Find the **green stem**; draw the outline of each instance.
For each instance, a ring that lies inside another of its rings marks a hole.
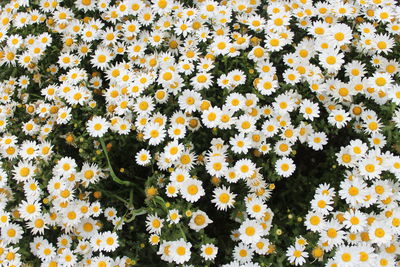
[[[14,78],[15,78],[15,77],[18,72],[18,68],[16,67],[14,68],[13,69],[10,76],[8,77]]]
[[[133,206],[133,190],[130,190],[130,198],[129,196],[130,201],[129,201],[132,206]]]
[[[118,199],[119,201],[123,202],[126,206],[130,205],[130,203],[124,199],[115,194],[113,194],[103,189],[99,188],[94,188],[99,191],[100,191],[106,195],[112,198]]]
[[[132,222],[135,218],[137,216],[147,214],[147,210],[145,208],[141,208],[139,209],[135,209],[131,210],[130,215],[131,217],[129,219],[125,219],[125,220],[127,223]]]
[[[107,161],[109,170],[110,170],[110,174],[113,180],[117,183],[123,185],[131,185],[131,182],[122,180],[116,176],[111,165],[111,163],[108,154],[106,146],[104,142],[103,138],[100,138],[100,142],[103,150],[106,156]]]
[[[186,243],[187,239],[186,236],[180,224],[178,223],[177,225],[183,238],[185,241]]]

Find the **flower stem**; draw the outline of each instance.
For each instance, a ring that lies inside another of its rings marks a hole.
[[[124,185],[131,185],[131,182],[122,180],[116,176],[115,172],[113,170],[106,147],[105,143],[104,142],[103,138],[100,138],[100,142],[103,150],[106,156],[107,161],[109,170],[110,170],[110,174],[113,180],[114,181],[119,184]]]

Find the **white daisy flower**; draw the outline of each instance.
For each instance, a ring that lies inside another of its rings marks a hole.
[[[201,197],[205,195],[205,192],[202,186],[202,181],[190,178],[189,179],[185,179],[185,180],[180,186],[180,191],[184,199],[192,203],[197,202]]]
[[[305,247],[296,244],[295,246],[291,246],[287,249],[286,254],[290,263],[295,265],[295,266],[299,265],[303,265],[306,261],[305,257],[306,258],[308,257],[308,253],[304,251]]]
[[[200,210],[197,211],[192,213],[192,215],[189,223],[189,227],[197,232],[202,229],[206,227],[211,223],[213,222],[207,215],[206,213]]]
[[[102,137],[107,132],[110,125],[108,121],[105,119],[99,116],[95,116],[87,122],[87,126],[86,128],[89,133],[90,136],[95,137]]]
[[[210,202],[214,203],[217,209],[225,211],[229,208],[233,207],[234,206],[236,194],[234,194],[230,191],[230,187],[221,186],[214,189],[213,194],[213,198]]]
[[[156,214],[148,214],[146,220],[146,230],[150,233],[160,234],[163,226],[164,219],[162,219]]]
[[[204,258],[206,260],[211,260],[215,259],[215,258],[218,253],[218,246],[217,248],[214,244],[208,243],[203,245],[202,245],[200,249],[201,253],[200,256]]]
[[[150,163],[151,157],[151,155],[149,151],[145,149],[143,149],[138,152],[137,153],[135,157],[136,163],[142,166],[145,166]]]
[[[376,221],[372,223],[372,224],[369,228],[368,234],[371,239],[372,242],[378,245],[385,245],[390,243],[390,242],[393,238],[392,233],[393,235],[391,228],[390,230],[390,225],[389,225],[384,221]]]
[[[282,158],[277,160],[275,164],[275,170],[278,174],[279,175],[284,177],[288,177],[292,175],[296,168],[296,166],[291,158],[284,157]]]
[[[182,239],[179,240],[171,242],[170,249],[169,247],[170,255],[171,259],[176,263],[178,264],[182,264],[190,260],[191,256],[191,248],[192,246],[190,242],[186,242]]]

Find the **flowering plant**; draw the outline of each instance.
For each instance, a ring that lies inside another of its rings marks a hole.
[[[34,266],[152,266],[162,262],[174,266],[286,266],[290,264],[309,266],[396,266],[400,253],[399,235],[400,231],[399,187],[400,169],[400,91],[399,76],[400,8],[394,0],[313,1],[309,0],[225,0],[221,1],[137,0],[112,1],[108,0],[13,0],[2,4],[0,11],[0,259],[1,266],[20,266],[24,263]]]

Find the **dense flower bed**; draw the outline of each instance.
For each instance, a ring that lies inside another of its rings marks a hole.
[[[0,230],[0,266],[20,266],[24,263],[34,266],[151,266],[163,263],[169,266],[284,266],[292,265],[342,267],[398,266],[400,222],[399,194],[400,162],[400,62],[400,9],[395,0],[314,1],[308,0],[226,0],[222,1],[134,0],[117,1],[103,0],[15,0],[2,4],[0,11]]]

